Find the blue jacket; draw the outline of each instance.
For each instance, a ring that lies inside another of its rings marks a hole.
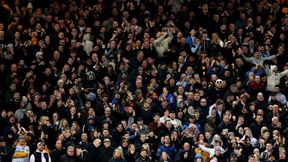
[[[169,155],[170,159],[174,160],[175,158],[176,153],[177,151],[175,147],[173,146],[175,145],[171,145],[168,147],[164,145],[163,145],[159,147],[157,151],[157,155],[158,159],[160,159],[161,153],[165,151],[168,155]]]

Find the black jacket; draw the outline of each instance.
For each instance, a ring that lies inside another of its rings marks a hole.
[[[109,148],[105,148],[105,147],[100,148],[99,152],[100,154],[100,161],[98,162],[107,162],[112,158],[113,154],[113,148],[110,146]]]
[[[89,153],[90,154],[89,158],[89,162],[97,161],[98,162],[100,161],[100,148],[96,148],[93,144],[93,142],[91,143],[89,143],[86,148],[86,149]]]
[[[66,153],[65,152],[64,150],[53,149],[50,156],[51,156],[51,161],[54,161],[52,162],[57,161],[55,162],[60,161],[61,157],[62,156]]]
[[[61,162],[77,162],[75,157],[73,156],[74,157],[70,157],[67,155],[63,155],[60,159]]]
[[[83,150],[83,152],[82,156],[79,156],[75,159],[77,159],[77,162],[88,162],[90,159],[90,154],[87,150]]]

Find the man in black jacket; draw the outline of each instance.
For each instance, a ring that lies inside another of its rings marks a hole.
[[[60,161],[63,162],[76,162],[75,151],[75,150],[74,146],[69,146],[67,149],[67,150],[66,154],[61,157]]]
[[[99,151],[100,153],[100,162],[106,162],[110,160],[112,158],[113,154],[113,149],[111,145],[111,140],[108,138],[104,139],[104,140],[102,149],[101,147]]]
[[[62,142],[61,140],[57,140],[55,145],[55,149],[52,150],[51,154],[51,158],[53,162],[56,161],[60,161],[61,156],[65,154],[65,151],[62,146]]]
[[[93,142],[87,145],[86,149],[89,153],[90,154],[89,158],[90,162],[96,161],[100,161],[100,151],[99,153],[101,146],[101,140],[99,139],[95,139]]]
[[[89,158],[90,158],[90,154],[87,150],[83,149],[82,149],[80,145],[78,145],[74,148],[76,148],[76,156],[77,162],[88,162]]]
[[[179,150],[176,154],[176,156],[175,161],[178,162],[186,162],[193,161],[194,157],[194,153],[190,148],[190,144],[187,142],[186,142],[183,144],[183,148]]]

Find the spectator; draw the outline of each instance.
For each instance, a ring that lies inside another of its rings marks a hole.
[[[168,52],[169,48],[169,44],[170,44],[173,38],[173,36],[171,32],[172,31],[167,31],[170,29],[164,28],[163,27],[162,32],[158,32],[156,35],[156,37],[157,39],[153,41],[153,45],[157,53],[158,58],[162,58],[166,55],[163,54],[166,52]]]
[[[72,146],[68,146],[67,150],[65,155],[61,156],[61,159],[60,160],[64,162],[76,162],[75,153],[75,148]]]
[[[65,153],[65,151],[62,146],[62,142],[61,140],[57,140],[55,144],[55,149],[52,150],[50,155],[51,157],[51,161],[60,161],[61,155],[62,157]]]
[[[137,162],[151,162],[152,161],[148,155],[147,156],[147,151],[145,149],[141,149],[139,157],[136,161]]]
[[[76,149],[76,153],[77,161],[82,162],[86,162],[90,159],[90,155],[88,151],[84,149],[84,151],[79,144],[78,146],[77,144]]]
[[[111,140],[109,138],[105,138],[103,142],[105,142],[102,144],[104,144],[102,148],[100,148],[99,152],[100,156],[100,160],[101,162],[108,161],[110,160],[113,154],[113,149],[111,145]]]
[[[15,148],[15,153],[14,153],[12,158],[12,162],[14,162],[18,161],[25,162],[29,160],[29,155],[30,151],[29,146],[26,145],[26,137],[22,136],[19,136],[18,138],[18,142]]]
[[[126,160],[123,154],[123,151],[121,147],[117,148],[116,148],[113,153],[113,157],[108,161],[111,162],[119,162],[117,161],[122,162],[126,162]]]
[[[280,84],[280,79],[288,74],[288,70],[282,72],[278,72],[278,67],[275,65],[271,66],[270,68],[266,66],[265,71],[266,69],[267,77],[267,88],[266,86],[267,91],[274,92],[275,92],[275,86]],[[273,78],[272,77],[276,78],[273,82],[271,79]],[[278,77],[275,77],[276,76]]]
[[[173,147],[175,146],[171,144],[171,140],[169,136],[167,134],[164,138],[164,144],[158,148],[157,153],[158,158],[160,158],[162,154],[162,152],[166,152],[168,154],[169,158],[171,158],[173,160],[175,159],[176,151],[177,151],[175,147]]]
[[[43,162],[43,161],[47,162],[51,162],[51,158],[48,153],[46,153],[45,149],[44,151],[45,147],[45,144],[42,142],[38,142],[37,147],[36,153],[35,151],[30,157],[30,162],[42,161]],[[46,160],[43,160],[44,159]]]
[[[183,149],[182,147],[179,151],[178,149],[175,160],[177,162],[184,161],[182,162],[187,162],[193,160],[193,155],[194,157],[193,153],[194,154],[190,147],[191,147],[189,143],[187,142],[186,141],[183,145]],[[195,155],[195,159],[197,159],[196,157]],[[201,157],[202,159],[202,154]]]

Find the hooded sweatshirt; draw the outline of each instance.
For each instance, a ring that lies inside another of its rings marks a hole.
[[[200,155],[199,153],[195,155],[194,162],[196,162],[196,161],[199,157],[201,160],[201,162],[204,162],[204,160],[201,154]]]
[[[281,78],[287,75],[288,74],[288,70],[286,70],[282,72],[278,73],[280,72],[275,73],[273,70],[274,68],[278,68],[277,67],[276,65],[271,65],[271,67],[265,66],[265,68],[267,75],[267,83],[266,90],[272,92],[276,92],[275,87],[275,86],[280,84],[280,82]]]
[[[169,49],[169,45],[171,42],[173,38],[173,36],[171,32],[168,32],[168,37],[166,38],[165,39],[166,35],[167,34],[164,34],[155,40],[154,39],[153,45],[158,55],[158,58],[161,58],[165,56],[163,54]]]

